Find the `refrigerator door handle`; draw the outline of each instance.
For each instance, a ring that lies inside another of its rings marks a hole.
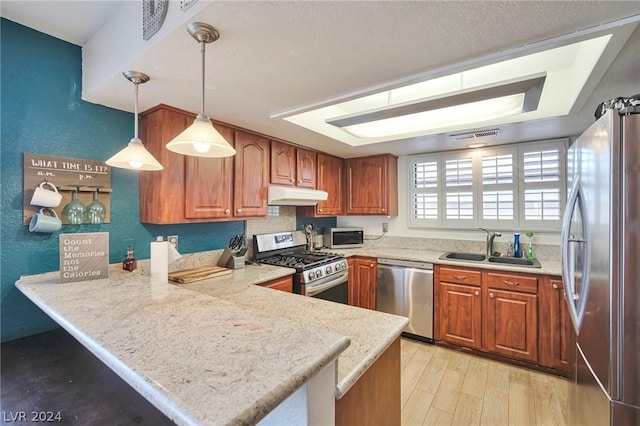
[[[576,332],[579,333],[584,315],[588,289],[589,278],[590,246],[589,242],[588,227],[584,226],[586,222],[586,212],[580,184],[580,177],[576,176],[574,180],[563,219],[561,238],[562,260],[562,271],[563,279],[566,284],[565,299],[567,303],[570,316]],[[573,256],[570,256],[570,244],[577,244],[583,251],[583,267],[580,290],[576,291]],[[583,238],[578,238],[570,234],[570,228],[571,222],[576,212],[576,207],[578,205],[583,227]]]

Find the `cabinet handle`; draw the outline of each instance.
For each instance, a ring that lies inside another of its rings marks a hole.
[[[381,211],[384,212],[386,211],[385,208],[382,208]]]
[[[552,288],[554,289],[558,289],[559,287],[558,285],[554,283],[553,285],[552,283]]]
[[[462,280],[466,279],[467,277],[463,275],[455,275],[454,273],[453,278],[457,279]]]
[[[235,211],[238,213],[242,213],[242,209],[240,208],[239,208]]]
[[[494,298],[496,296],[492,293],[490,293],[489,296],[490,298]]]
[[[476,291],[474,292],[475,296],[479,296],[480,295],[480,291]]]
[[[300,180],[297,181],[298,185],[299,184],[303,182]]]
[[[504,280],[504,283],[511,286],[518,286],[519,284],[520,283],[516,281]]]
[[[228,214],[226,215],[230,214],[231,210],[230,212],[230,209],[227,208],[225,211],[225,214]]]
[[[370,268],[373,268],[374,266],[374,264],[370,264]]]
[[[320,212],[322,212],[322,209],[320,208],[317,210]]]

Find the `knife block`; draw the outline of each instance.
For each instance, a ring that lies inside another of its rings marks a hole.
[[[244,256],[237,256],[227,247],[225,247],[224,250],[217,263],[218,266],[233,269],[239,269],[244,268],[245,264],[245,260]]]

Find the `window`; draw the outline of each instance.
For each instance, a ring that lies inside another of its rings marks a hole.
[[[488,228],[539,230],[560,230],[562,211],[566,198],[566,140],[548,142],[530,143],[484,149],[415,156],[409,157],[410,187],[409,225],[413,227]]]

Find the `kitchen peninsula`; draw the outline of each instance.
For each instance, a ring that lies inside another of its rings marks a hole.
[[[56,273],[22,277],[16,284],[17,288],[77,339],[142,395],[178,424],[254,424],[277,411],[280,404],[291,400],[305,384],[331,376],[331,405],[335,401],[336,423],[345,418],[339,399],[347,400],[357,387],[381,362],[390,365],[397,363],[397,386],[388,386],[391,391],[396,392],[398,425],[400,409],[399,380],[399,336],[407,319],[264,288],[255,284],[291,275],[292,269],[265,266],[248,266],[227,276],[202,281],[183,286],[161,283],[139,273],[129,273],[112,267],[109,279],[61,284]],[[308,394],[308,404],[316,404],[315,394],[321,386],[314,383]],[[308,421],[318,423],[310,408]]]

